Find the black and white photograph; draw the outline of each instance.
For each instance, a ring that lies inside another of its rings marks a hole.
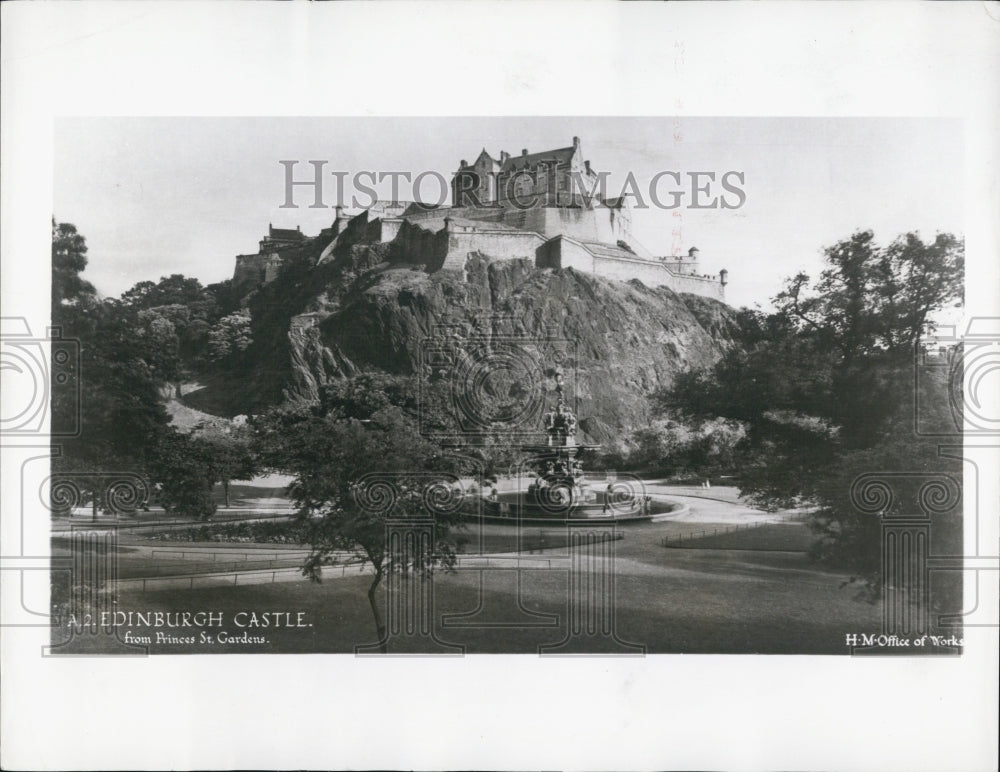
[[[995,769],[1000,323],[996,199],[997,44],[977,26],[1000,24],[995,5],[918,6],[785,4],[796,41],[758,58],[736,19],[781,17],[772,4],[684,4],[181,4],[46,2],[5,7],[2,331],[4,768],[863,769]],[[896,63],[865,91],[863,62],[885,39],[866,24],[884,12],[909,43],[881,50]],[[933,51],[961,52],[986,89],[955,85],[956,61],[913,51],[932,35],[932,20],[941,22]],[[458,33],[502,10],[525,21],[499,21],[486,42]],[[871,711],[909,714],[886,749]],[[159,758],[143,748],[164,731],[174,740]],[[580,36],[544,34],[572,18]],[[908,62],[928,62],[921,84]]]
[[[52,371],[53,428],[75,431],[51,465],[53,649],[77,653],[611,653],[959,654],[962,648],[961,459],[938,453],[942,438],[962,430],[963,345],[946,324],[961,312],[965,265],[961,206],[932,196],[934,187],[962,185],[962,140],[956,122],[928,119],[669,119],[456,117],[432,119],[79,119],[56,125],[52,319],[72,360]],[[927,147],[948,148],[917,167],[911,159]]]

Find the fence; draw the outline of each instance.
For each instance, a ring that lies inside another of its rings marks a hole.
[[[710,529],[704,529],[698,532],[684,533],[672,537],[668,535],[662,538],[660,542],[660,546],[667,548],[684,541],[689,541],[733,532],[750,530],[762,527],[768,525],[774,525],[774,522],[767,521],[755,522],[757,523],[738,524],[734,526],[720,526]]]

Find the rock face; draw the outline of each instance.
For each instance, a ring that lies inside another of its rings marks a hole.
[[[569,354],[562,364],[571,379],[584,440],[602,442],[648,421],[647,394],[669,383],[680,370],[712,364],[734,343],[733,309],[715,300],[676,293],[667,288],[649,289],[637,281],[623,283],[569,270],[536,269],[529,261],[492,261],[476,253],[469,256],[463,270],[424,271],[392,261],[388,245],[356,245],[345,247],[333,260],[317,265],[309,248],[287,263],[280,277],[250,298],[254,340],[240,389],[234,390],[233,412],[256,412],[282,400],[316,400],[321,383],[371,370],[409,376],[421,372],[422,351],[452,330],[452,340],[523,340],[543,366],[551,368],[546,347],[556,340]]]

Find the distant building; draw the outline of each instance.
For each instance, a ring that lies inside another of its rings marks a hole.
[[[233,279],[233,290],[238,297],[242,297],[260,285],[268,283],[276,278],[283,264],[282,251],[307,244],[309,240],[299,229],[278,229],[269,224],[268,233],[260,240],[258,254],[237,255]]]
[[[298,227],[295,230],[274,228],[270,223],[269,225],[268,235],[263,238],[259,243],[259,249],[261,254],[279,250],[291,246],[299,246],[307,239]]]
[[[484,148],[472,166],[462,160],[452,180],[452,200],[455,207],[474,206],[507,205],[530,200],[537,206],[559,206],[582,205],[587,193],[596,189],[599,178],[591,169],[589,161],[584,160],[579,138],[574,136],[572,146],[547,151],[531,153],[525,148],[518,157],[502,151],[498,160],[492,158]]]

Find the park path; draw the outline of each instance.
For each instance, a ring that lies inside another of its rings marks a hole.
[[[292,545],[218,543],[158,544],[142,543],[127,539],[122,542],[130,554],[122,557],[123,585],[145,590],[202,586],[303,581],[299,568],[306,552]],[[620,560],[659,564],[668,558],[662,545],[664,538],[691,537],[716,525],[721,529],[748,527],[786,521],[790,513],[767,513],[737,502],[735,488],[699,489],[653,483],[647,489],[648,495],[675,500],[686,505],[682,513],[661,521],[622,523],[618,527],[624,537],[617,548]],[[461,555],[459,565],[470,568],[484,565],[545,568],[548,561],[565,557],[565,541],[551,549],[532,549],[531,554],[503,551]],[[363,574],[365,569],[353,564],[348,555],[343,555],[344,563],[324,573],[331,578]],[[558,535],[562,528],[557,525],[523,525],[526,531],[539,531]],[[182,527],[181,522],[160,525],[161,530]],[[487,530],[510,527],[485,524]]]
[[[687,505],[687,510],[669,519],[665,522],[716,523],[730,525],[736,524],[785,522],[795,513],[783,512],[771,513],[742,504],[710,499],[699,496],[681,495],[670,492],[663,492],[652,486],[648,492],[656,498],[667,498]]]

